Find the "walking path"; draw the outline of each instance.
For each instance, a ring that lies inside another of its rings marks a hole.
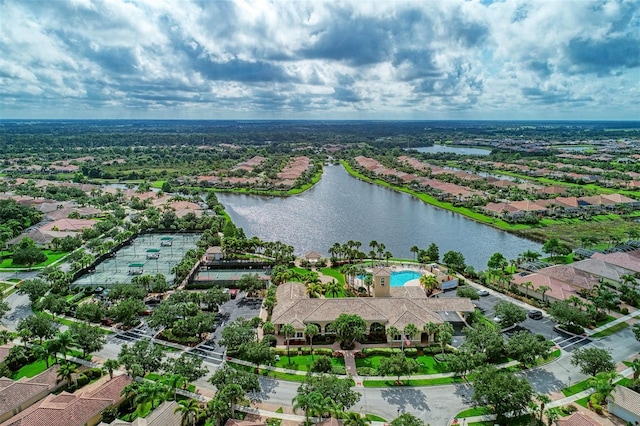
[[[640,316],[640,309],[635,311],[614,320],[594,329],[590,330],[586,330],[586,335],[591,336],[609,328],[620,323],[625,322],[636,317]]]

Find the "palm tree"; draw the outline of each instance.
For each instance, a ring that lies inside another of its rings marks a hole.
[[[431,340],[431,336],[434,336],[436,332],[437,333],[439,329],[438,325],[432,322],[428,322],[423,326],[423,330],[428,336],[427,341]]]
[[[541,294],[543,304],[544,303],[546,302],[545,297],[546,292],[552,289],[551,288],[551,287],[543,285],[539,286],[537,289]]]
[[[368,273],[368,274],[365,275],[364,280],[364,284],[367,289],[368,295],[370,298],[371,296],[371,288],[373,285],[373,275]]]
[[[113,378],[114,369],[115,371],[120,366],[120,362],[118,360],[114,359],[108,359],[104,362],[103,367],[103,368],[109,375],[111,381]]]
[[[216,396],[207,403],[205,414],[209,417],[215,419],[215,426],[220,426],[221,421],[226,417],[230,416],[229,406],[228,406],[227,402]]]
[[[543,423],[542,419],[545,411],[545,405],[551,402],[551,398],[548,396],[544,394],[536,394],[536,399],[540,402],[540,406],[539,410],[540,414],[539,423],[543,425]]]
[[[306,288],[308,296],[311,298],[320,298],[323,293],[324,293],[325,289],[324,285],[321,283],[312,282],[308,284],[307,284]]]
[[[183,376],[179,374],[172,374],[169,376],[164,378],[162,381],[163,384],[169,386],[173,391],[173,400],[176,401],[177,399],[177,388],[186,383],[188,383]]]
[[[343,426],[367,426],[371,424],[370,420],[362,416],[358,413],[352,412],[347,412],[343,418]]]
[[[31,348],[31,352],[33,356],[34,356],[36,360],[45,360],[47,370],[49,367],[49,354],[45,346],[43,345],[33,345]]]
[[[231,418],[234,418],[235,412],[235,405],[239,402],[243,400],[245,396],[245,392],[241,386],[237,384],[228,384],[220,391],[221,397],[224,401],[227,401],[230,407]]]
[[[623,284],[630,285],[635,289],[638,283],[635,276],[633,274],[629,273],[630,274],[625,274],[620,276],[620,278]]]
[[[309,339],[310,343],[311,353],[312,361],[313,359],[313,337],[319,334],[320,331],[318,326],[315,324],[308,324],[305,326],[304,333]]]
[[[390,251],[386,251],[384,254],[384,256],[386,260],[386,266],[389,266],[389,259],[394,256],[393,255]]]
[[[391,326],[386,329],[386,334],[389,339],[390,347],[391,345],[392,347],[395,336],[399,335],[400,333],[400,331],[395,326]]]
[[[137,405],[141,405],[143,408],[147,403],[151,403],[151,409],[155,408],[155,402],[162,399],[167,393],[168,388],[164,384],[155,382],[146,381],[140,386],[134,401]]]
[[[195,426],[200,415],[202,411],[199,402],[194,399],[186,399],[178,402],[179,406],[175,408],[174,413],[180,413],[182,417],[181,426]]]
[[[452,325],[448,322],[444,322],[438,326],[438,330],[436,338],[436,341],[440,343],[442,350],[443,355],[444,351],[446,345],[451,343],[452,338],[454,330]]]
[[[635,359],[631,364],[630,366],[633,370],[633,380],[636,381],[640,378],[640,359]]]
[[[419,282],[426,292],[429,297],[437,287],[438,288],[439,283],[435,275],[423,275],[419,278]]]
[[[412,339],[419,331],[418,327],[414,324],[410,323],[408,324],[407,324],[403,330],[402,346],[402,350],[404,350],[404,344],[406,339],[409,343]]]
[[[68,362],[61,363],[56,376],[60,379],[63,379],[67,381],[67,385],[70,386],[71,384],[71,379],[73,374],[77,373],[77,368],[75,364]]]
[[[66,360],[67,353],[71,348],[74,344],[74,339],[69,330],[64,332],[60,333],[59,332],[55,338],[56,343],[57,341],[58,350],[63,353],[64,359]]]
[[[295,331],[295,329],[292,324],[288,323],[281,326],[280,333],[284,335],[286,343],[288,360],[290,365],[290,359],[290,338],[294,335]]]
[[[337,280],[333,279],[327,286],[327,293],[330,293],[335,298],[339,295],[341,290],[343,290],[343,286]]]
[[[57,340],[58,339],[51,339],[53,340],[44,341],[43,346],[51,357],[51,354],[54,358],[54,363],[57,365],[58,361],[57,355],[59,350],[59,344]]]
[[[418,246],[415,245],[410,248],[410,252],[414,254],[414,261],[417,261],[417,254],[420,250]]]
[[[534,287],[533,283],[530,281],[526,281],[521,285],[525,287],[525,296],[529,296],[529,288],[533,289]]]
[[[611,397],[616,385],[614,382],[620,375],[614,371],[610,372],[602,372],[598,373],[594,378],[589,379],[589,385],[594,389],[598,399],[601,404],[607,401],[607,399]]]

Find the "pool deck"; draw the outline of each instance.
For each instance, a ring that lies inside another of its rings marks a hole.
[[[408,263],[400,263],[398,264],[391,264],[388,266],[380,265],[376,265],[386,267],[391,270],[392,274],[394,272],[398,273],[399,272],[407,271],[419,273],[422,275],[431,275],[438,276],[426,269],[430,267],[432,268],[436,266],[436,264],[429,265],[426,267],[419,265]],[[417,279],[412,279],[404,283],[403,286],[420,286],[419,278],[415,278]],[[357,277],[356,277],[353,284],[356,287],[364,286],[363,280]],[[373,269],[369,266],[364,268],[367,273],[371,273]],[[393,287],[402,287],[400,286],[392,286]]]

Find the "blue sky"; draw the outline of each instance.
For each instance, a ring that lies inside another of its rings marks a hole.
[[[640,1],[541,0],[537,1],[353,1],[289,0],[283,1],[103,0],[0,0],[0,118],[171,118],[355,119],[573,119],[640,120]]]

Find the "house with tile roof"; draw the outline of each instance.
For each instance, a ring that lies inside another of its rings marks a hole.
[[[122,389],[133,380],[129,376],[121,375],[103,383],[95,390],[84,392],[69,393],[65,391],[57,395],[52,393],[42,400],[0,424],[2,426],[95,426],[100,422],[101,412],[106,408],[113,405],[118,405],[125,399],[121,395]]]
[[[577,412],[568,417],[556,420],[556,426],[600,426],[603,425],[598,421],[582,413]]]
[[[577,296],[576,289],[568,284],[546,275],[535,273],[528,274],[522,273],[518,273],[513,276],[512,282],[517,286],[519,290],[528,296],[539,300],[543,300],[543,293],[541,287],[547,287],[548,289],[544,294],[544,301],[555,302],[564,300],[572,296]],[[530,282],[530,287],[525,284]]]
[[[129,422],[117,419],[109,423],[101,422],[99,426],[182,426],[182,417],[179,412],[174,412],[179,405],[176,401],[165,401],[155,409],[146,417],[139,417],[131,422]]]
[[[330,334],[330,325],[341,313],[356,314],[363,318],[367,327],[367,334],[380,333],[392,326],[402,331],[409,323],[416,325],[421,331],[426,323],[440,324],[446,321],[464,321],[468,315],[476,309],[469,298],[427,298],[423,288],[415,286],[390,287],[389,297],[324,298],[309,298],[306,293],[306,288],[303,283],[291,282],[278,286],[276,293],[277,303],[273,310],[272,321],[278,333],[284,324],[292,324],[296,332],[293,340],[304,340],[304,329],[307,324],[317,324],[321,335]],[[424,344],[432,342],[432,336],[423,333],[415,336],[406,336],[410,341]],[[392,341],[402,341],[398,336]]]
[[[16,381],[4,377],[0,378],[0,423],[8,419],[29,407],[46,396],[64,386],[64,382],[58,382],[57,375],[59,365],[56,364],[43,372],[31,378],[24,377]]]
[[[640,394],[629,388],[622,386],[616,386],[612,394],[612,398],[609,399],[607,411],[619,417],[625,421],[637,424],[640,423]]]
[[[579,291],[581,290],[590,291],[600,282],[599,277],[588,272],[576,268],[571,265],[556,265],[540,269],[536,273],[550,277],[567,284]]]
[[[622,283],[622,275],[633,274],[633,271],[607,262],[601,259],[593,258],[586,259],[570,264],[577,269],[589,273],[598,277],[604,282],[612,284],[616,286]]]
[[[633,250],[635,251],[628,252],[600,253],[595,253],[591,256],[595,259],[599,259],[611,264],[630,270],[634,272],[640,273],[640,250]]]

